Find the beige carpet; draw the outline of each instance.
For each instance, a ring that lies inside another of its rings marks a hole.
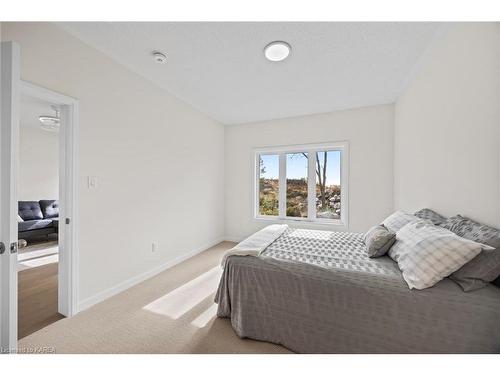
[[[24,338],[19,341],[19,348],[50,347],[54,348],[56,353],[287,353],[286,349],[281,346],[237,337],[232,328],[229,320],[215,317],[215,306],[213,299],[221,272],[219,262],[223,251],[233,246],[231,242],[224,242],[168,270],[69,319],[63,319]]]

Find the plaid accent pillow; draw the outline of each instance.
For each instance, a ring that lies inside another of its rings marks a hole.
[[[413,222],[420,220],[420,219],[413,215],[406,213],[402,211],[396,211],[384,220],[382,223],[389,231],[394,232],[398,231],[408,223]]]
[[[431,287],[441,280],[457,270],[478,255],[484,247],[490,247],[460,237],[449,231],[438,227],[428,222],[422,220],[417,222],[409,223],[396,234],[397,241],[389,251],[389,256],[396,261],[410,289],[423,289]]]
[[[429,220],[431,222],[435,225],[438,225],[444,222],[447,218],[430,209],[426,208],[424,208],[414,213],[414,216],[425,220]]]

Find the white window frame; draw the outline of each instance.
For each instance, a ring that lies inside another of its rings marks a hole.
[[[263,220],[281,222],[318,224],[323,225],[333,225],[338,227],[335,229],[348,229],[348,195],[349,189],[348,185],[349,173],[349,145],[347,141],[338,142],[320,143],[258,148],[254,150],[254,218],[257,220]],[[341,219],[320,219],[316,218],[316,194],[315,190],[316,182],[316,158],[308,157],[308,218],[290,217],[286,217],[286,154],[295,153],[307,153],[311,155],[316,152],[322,152],[325,151],[341,151],[340,169],[341,199]],[[259,194],[260,166],[259,159],[261,155],[278,155],[279,159],[279,216],[263,215],[259,214]],[[314,181],[311,185],[310,181]]]

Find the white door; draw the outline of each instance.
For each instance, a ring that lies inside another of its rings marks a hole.
[[[0,347],[2,353],[17,350],[17,182],[19,122],[19,95],[20,73],[20,46],[13,42],[1,42],[0,63],[0,82],[1,86],[0,97],[0,194],[0,294]]]

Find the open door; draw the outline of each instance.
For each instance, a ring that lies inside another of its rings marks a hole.
[[[17,185],[18,181],[17,168],[19,125],[19,97],[20,75],[20,46],[13,42],[1,42],[0,61],[0,81],[1,87],[0,98],[0,234],[0,348],[2,353],[16,352],[17,348],[17,243]]]

